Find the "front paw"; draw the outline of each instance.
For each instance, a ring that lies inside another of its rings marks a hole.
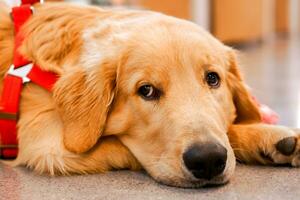
[[[300,132],[299,130],[295,130],[298,134],[294,136],[285,137],[285,138],[279,140],[274,146],[274,150],[271,156],[272,159],[275,164],[291,164],[291,166],[296,167],[300,167]]]

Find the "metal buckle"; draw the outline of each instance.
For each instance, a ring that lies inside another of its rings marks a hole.
[[[15,120],[17,120],[18,116],[17,118],[17,114],[13,113],[3,112],[0,111],[0,119]]]
[[[25,83],[30,82],[30,80],[27,76],[31,70],[33,66],[33,65],[34,64],[30,63],[26,65],[18,68],[16,70],[14,66],[15,65],[11,65],[11,66],[8,71],[7,74],[15,76],[22,78],[24,84]]]

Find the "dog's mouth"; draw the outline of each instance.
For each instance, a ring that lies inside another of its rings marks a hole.
[[[229,181],[229,177],[228,179],[225,175],[221,175],[223,176],[216,177],[210,180],[202,179],[196,179],[198,180],[192,179],[178,179],[178,177],[175,179],[169,178],[171,179],[165,179],[155,178],[155,180],[162,184],[167,185],[172,187],[189,188],[194,188],[213,187],[218,187],[227,184]]]
[[[227,166],[224,172],[225,173],[223,173],[210,179],[200,178],[196,178],[193,174],[189,172],[183,167],[182,170],[177,173],[171,173],[171,171],[167,171],[161,170],[161,174],[155,175],[150,173],[151,176],[158,182],[162,184],[174,187],[187,188],[193,188],[212,187],[221,186],[227,183],[228,183],[232,173]]]
[[[224,171],[218,175],[208,178],[198,178],[189,170],[187,168],[182,161],[181,164],[175,165],[170,165],[165,163],[159,165],[159,167],[155,169],[151,169],[147,170],[150,175],[158,182],[168,186],[184,188],[193,188],[212,187],[221,186],[228,183],[234,172],[235,166],[235,159],[230,159],[226,164]]]

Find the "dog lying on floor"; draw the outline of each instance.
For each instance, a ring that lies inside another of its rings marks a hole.
[[[14,166],[26,166],[39,173],[46,173],[53,175],[96,173],[116,169],[126,169],[137,170],[143,168],[156,180],[165,184],[182,187],[198,187],[208,184],[222,184],[228,182],[234,171],[236,159],[244,163],[275,164],[290,164],[295,167],[300,166],[300,153],[299,132],[290,128],[263,124],[259,111],[248,92],[240,75],[234,51],[214,38],[195,24],[154,12],[104,10],[94,7],[81,7],[74,5],[59,3],[47,3],[42,5],[36,4],[34,14],[21,30],[27,36],[20,50],[25,57],[47,70],[57,73],[60,77],[51,93],[32,83],[25,84],[22,95],[18,125],[19,153],[17,159],[11,162]],[[0,12],[0,91],[4,75],[12,63],[14,40],[14,31],[8,8],[1,5]]]

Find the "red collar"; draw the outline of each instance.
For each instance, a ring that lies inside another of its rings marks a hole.
[[[15,38],[14,57],[13,64],[5,76],[3,82],[3,87],[0,104],[0,158],[15,158],[18,153],[17,124],[19,109],[19,104],[23,85],[28,82],[32,82],[44,88],[49,91],[51,91],[53,86],[57,80],[57,75],[48,71],[44,71],[38,66],[30,62],[21,55],[18,50],[24,39],[23,35],[19,32],[20,28],[31,16],[34,10],[31,5],[38,2],[44,2],[39,0],[22,0],[22,4],[19,6],[12,9],[11,15],[13,19],[15,31]]]

